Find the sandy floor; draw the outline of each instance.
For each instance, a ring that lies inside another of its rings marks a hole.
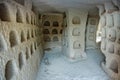
[[[105,73],[100,66],[100,63],[103,59],[103,55],[97,50],[87,50],[86,52],[88,56],[88,59],[87,59],[83,61],[73,62],[75,63],[68,61],[68,59],[66,57],[65,58],[61,52],[55,53],[46,53],[42,61],[39,72],[38,71],[38,75],[37,80],[109,80],[108,76]]]

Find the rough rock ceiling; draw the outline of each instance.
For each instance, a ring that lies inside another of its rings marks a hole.
[[[106,3],[104,2],[112,1],[110,0],[32,0],[36,8],[41,11],[48,12],[62,12],[70,8],[84,9],[88,10],[95,9],[96,5]]]

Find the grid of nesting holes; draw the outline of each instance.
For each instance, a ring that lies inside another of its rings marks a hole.
[[[59,34],[62,34],[62,32],[63,30],[62,29],[59,29],[58,27],[59,27],[59,23],[56,21],[53,22],[52,24],[49,21],[46,21],[43,23],[44,29],[43,29],[43,33],[45,36],[44,36],[44,40],[45,42],[50,42],[53,41],[53,42],[56,42],[59,41],[59,39],[58,36]],[[50,35],[53,35],[53,38],[51,39]],[[53,29],[52,30],[50,30],[51,28],[50,28],[52,25]],[[56,35],[55,37],[54,35]],[[54,28],[55,27],[55,28]],[[49,29],[48,29],[49,28]],[[57,29],[58,28],[58,29]]]

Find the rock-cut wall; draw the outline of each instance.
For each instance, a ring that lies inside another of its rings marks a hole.
[[[100,14],[100,19],[99,26],[102,34],[101,49],[103,53],[105,56],[105,60],[106,61],[102,62],[102,66],[106,73],[110,76],[112,80],[120,80],[120,2],[116,0],[113,0],[113,2],[109,2],[104,4],[104,8],[103,6],[98,6],[98,7],[100,11],[99,16]]]
[[[37,26],[39,25],[37,17],[35,14],[32,10],[32,2],[31,2],[27,0],[1,0],[0,3],[0,80],[35,80],[39,64],[40,60],[42,56],[41,38],[41,28]]]

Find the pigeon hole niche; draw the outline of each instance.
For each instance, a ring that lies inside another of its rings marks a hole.
[[[52,32],[52,34],[58,34],[58,33],[57,29],[53,29]]]
[[[54,21],[53,23],[53,27],[58,27],[59,25],[58,21]]]
[[[0,3],[0,19],[3,21],[11,21],[10,17],[10,13],[8,7],[5,3]]]
[[[44,41],[47,42],[51,42],[51,40],[49,36],[44,36]]]
[[[72,34],[74,36],[80,36],[80,29],[78,28],[74,28]]]
[[[5,70],[5,76],[6,80],[12,80],[13,78],[18,72],[17,66],[14,60],[9,60],[6,65]]]
[[[58,37],[56,36],[53,37],[53,42],[55,42],[59,41]]]
[[[24,31],[22,31],[21,34],[21,42],[24,42],[26,40],[25,37]]]
[[[50,26],[50,22],[49,21],[45,21],[43,25],[46,26]]]
[[[50,34],[50,33],[48,29],[44,29],[43,32],[43,34]]]
[[[73,45],[73,49],[81,49],[81,45],[80,41],[74,41]]]
[[[17,9],[16,16],[16,21],[19,23],[23,23],[23,20],[22,17],[23,19],[22,14],[20,10],[21,9]]]
[[[19,67],[21,70],[23,66],[25,63],[25,55],[22,53],[20,53],[19,56]]]
[[[73,17],[72,22],[74,24],[80,24],[80,18],[78,16],[74,16],[76,17]]]
[[[13,47],[16,45],[18,45],[19,42],[17,41],[19,40],[17,36],[17,32],[13,31],[11,31],[9,35],[10,46]]]

